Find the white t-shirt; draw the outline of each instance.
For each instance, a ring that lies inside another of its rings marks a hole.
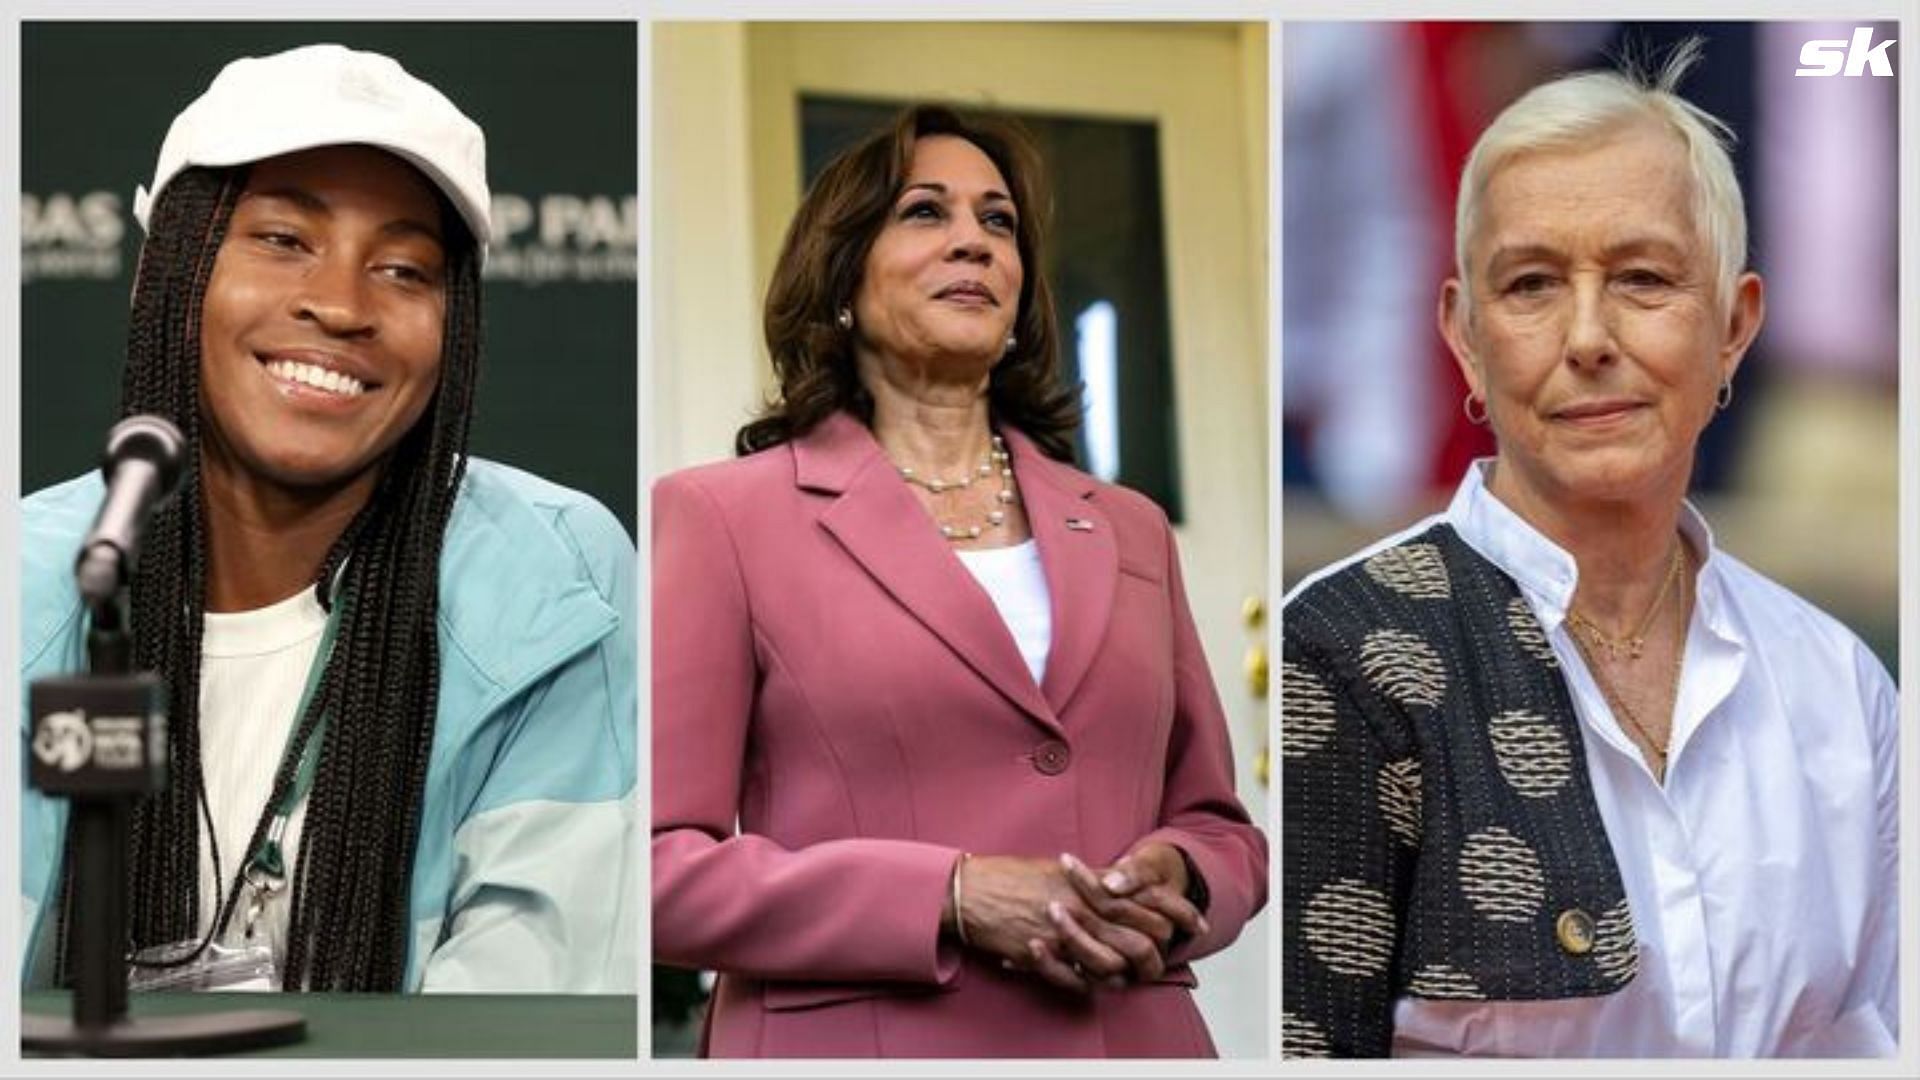
[[[199,708],[202,773],[218,840],[221,880],[215,881],[213,859],[203,819],[200,826],[200,935],[206,932],[249,853],[247,847],[265,806],[326,628],[327,614],[308,587],[289,599],[253,611],[205,615]],[[264,906],[258,930],[275,952],[276,970],[284,972],[290,889],[306,808],[305,799],[293,811],[281,843],[288,879]],[[231,945],[243,944],[250,891],[244,890],[221,942]]]
[[[1020,544],[998,548],[956,551],[962,562],[986,591],[1009,629],[1036,684],[1042,681],[1051,644],[1051,604],[1037,543],[1030,539]]]

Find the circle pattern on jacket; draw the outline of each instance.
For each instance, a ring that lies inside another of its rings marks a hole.
[[[1428,543],[1411,543],[1386,549],[1366,560],[1363,565],[1366,573],[1379,584],[1414,599],[1431,600],[1451,599],[1451,584],[1438,546]]]
[[[1542,716],[1523,710],[1512,710],[1496,714],[1489,722],[1489,736],[1501,775],[1519,796],[1541,798],[1556,794],[1572,777],[1573,755],[1566,736]]]
[[[1308,901],[1302,915],[1302,934],[1311,955],[1335,973],[1353,976],[1375,976],[1387,971],[1394,945],[1394,920],[1391,906],[1383,891],[1357,879],[1341,878],[1321,887]]]
[[[1558,667],[1558,661],[1531,607],[1523,596],[1515,596],[1508,603],[1506,611],[1506,621],[1510,631],[1522,650],[1531,656],[1553,667]]]
[[[1324,1030],[1310,1020],[1289,1011],[1282,1011],[1282,1056],[1288,1058],[1327,1058],[1332,1056],[1331,1041]]]
[[[1626,984],[1637,973],[1639,956],[1631,914],[1627,899],[1623,898],[1595,920],[1594,944],[1590,955],[1602,973],[1618,984]]]
[[[1411,757],[1383,764],[1377,776],[1377,805],[1389,829],[1399,841],[1409,846],[1418,847],[1421,835],[1421,801],[1422,793],[1420,764],[1418,758]]]
[[[1412,995],[1432,999],[1477,1000],[1484,999],[1485,995],[1469,974],[1444,964],[1429,964],[1416,972],[1407,984],[1407,991]]]
[[[1476,911],[1489,920],[1505,922],[1524,922],[1536,914],[1545,898],[1545,882],[1537,855],[1528,844],[1504,828],[1492,827],[1470,834],[1461,850],[1458,865],[1461,888]]]
[[[1282,683],[1282,757],[1296,759],[1326,748],[1331,742],[1335,733],[1336,711],[1333,696],[1320,679],[1299,665],[1283,662]]]
[[[1369,633],[1363,641],[1360,652],[1360,668],[1371,684],[1387,698],[1403,706],[1435,707],[1444,699],[1447,683],[1445,667],[1438,654],[1426,641],[1414,634],[1391,629],[1380,629]]]

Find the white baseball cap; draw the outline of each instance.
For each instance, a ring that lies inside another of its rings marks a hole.
[[[437,89],[416,78],[387,56],[331,44],[304,46],[270,56],[239,58],[224,67],[206,91],[175,118],[163,143],[151,185],[136,188],[133,211],[143,230],[161,190],[181,171],[193,166],[227,167],[321,146],[364,144],[390,151],[412,164],[441,189],[468,225],[483,253],[490,235],[490,198],[485,169],[484,132]]]

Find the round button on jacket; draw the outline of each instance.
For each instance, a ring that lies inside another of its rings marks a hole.
[[[1057,740],[1048,740],[1037,747],[1032,756],[1034,768],[1040,773],[1050,776],[1058,775],[1065,771],[1070,763],[1071,755],[1070,749],[1064,742]]]
[[[1572,908],[1561,913],[1556,922],[1556,937],[1561,948],[1570,955],[1584,955],[1590,952],[1594,946],[1595,930],[1594,921],[1588,913],[1578,908]]]

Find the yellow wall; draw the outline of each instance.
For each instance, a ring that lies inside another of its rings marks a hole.
[[[653,467],[659,472],[727,456],[733,431],[751,414],[765,357],[759,334],[759,300],[765,281],[756,274],[753,250],[746,92],[746,28],[738,23],[658,24],[653,30],[653,110],[651,256],[653,295],[649,329],[654,413],[642,423],[642,437],[649,440]]]

